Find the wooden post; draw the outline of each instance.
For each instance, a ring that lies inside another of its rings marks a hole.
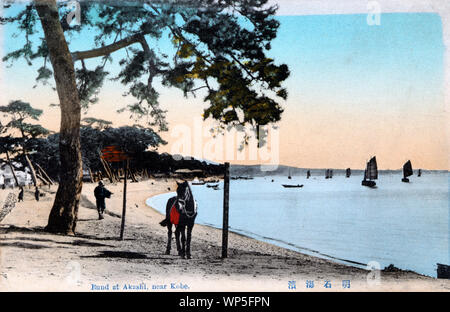
[[[228,233],[229,211],[229,183],[230,179],[229,168],[229,163],[227,162],[225,163],[224,184],[224,191],[223,212],[223,216],[222,249],[222,258],[227,258],[228,240]]]
[[[123,198],[123,203],[122,218],[120,236],[120,240],[123,240],[124,229],[125,225],[126,207],[126,191],[127,183],[128,159],[123,162],[124,164],[124,171],[125,171],[124,175],[124,179]]]

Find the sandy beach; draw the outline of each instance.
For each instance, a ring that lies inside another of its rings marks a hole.
[[[7,291],[284,291],[450,291],[450,281],[423,276],[412,272],[372,272],[299,253],[230,232],[228,258],[221,260],[221,231],[207,226],[195,225],[191,245],[192,259],[185,260],[176,255],[175,242],[173,238],[171,255],[164,255],[167,238],[167,230],[158,224],[164,218],[160,213],[145,205],[145,200],[151,196],[175,190],[175,180],[153,179],[128,184],[126,224],[124,240],[119,240],[122,206],[122,184],[106,184],[107,188],[115,194],[107,202],[107,211],[104,220],[98,220],[93,191],[96,184],[84,183],[80,208],[78,216],[77,232],[75,236],[53,235],[44,231],[57,187],[43,187],[44,196],[37,203],[31,189],[26,189],[24,202],[16,203],[14,208],[0,223],[0,291]],[[18,189],[0,190],[0,210],[9,192],[17,195]],[[314,288],[306,288],[306,281],[314,281]],[[342,288],[343,281],[350,281],[350,288]],[[331,284],[331,288],[324,288],[326,280]],[[373,279],[378,273],[380,278]]]

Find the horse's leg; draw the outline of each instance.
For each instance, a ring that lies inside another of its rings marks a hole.
[[[192,230],[194,225],[193,223],[187,226],[187,232],[186,249],[186,253],[187,259],[191,259],[190,247]]]
[[[163,221],[166,221],[168,230],[168,240],[165,254],[168,255],[170,254],[171,248],[172,227],[172,224],[170,220],[170,214],[171,208],[173,205],[174,200],[175,202],[175,197],[168,199],[166,206],[166,219]]]
[[[184,225],[182,226],[181,227],[181,256],[184,260],[185,257],[186,251],[185,245],[186,241],[186,237],[185,230],[186,226]]]
[[[168,230],[168,240],[165,254],[168,255],[170,255],[171,247],[172,229],[172,224],[169,222],[167,226]]]
[[[175,235],[176,243],[178,254],[179,255],[181,255],[180,237],[180,233],[181,227],[179,225],[176,225],[175,228]]]

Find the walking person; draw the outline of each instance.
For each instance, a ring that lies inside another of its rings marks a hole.
[[[36,185],[35,192],[35,197],[36,201],[39,201],[40,195],[40,193],[38,188]]]
[[[23,187],[20,187],[20,191],[18,195],[18,202],[23,201],[24,191]]]
[[[110,196],[114,193],[112,193],[104,187],[103,181],[99,181],[98,185],[94,190],[94,195],[96,199],[96,204],[99,216],[99,220],[104,219],[103,214],[106,208],[105,202],[105,198],[110,198]]]

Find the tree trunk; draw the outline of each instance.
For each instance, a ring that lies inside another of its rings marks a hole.
[[[30,170],[31,174],[34,185],[35,186],[37,186],[37,182],[38,183],[35,170],[25,150],[23,154]]]
[[[8,151],[6,149],[6,153],[7,161],[9,165],[13,176],[16,184],[18,185],[16,186],[19,186],[19,182],[15,173],[15,171],[11,161],[9,155]]]
[[[35,164],[42,176],[46,178],[50,183],[52,186],[54,183],[54,182],[50,177],[38,163],[35,163]]]
[[[62,29],[55,0],[35,0],[36,8],[43,28],[53,70],[61,110],[60,139],[59,143],[60,161],[59,185],[48,221],[46,231],[73,235],[75,231],[79,204],[82,187],[82,164],[80,142],[81,107],[76,84],[73,61]]]
[[[40,174],[36,174],[36,178],[40,179],[44,185],[50,185],[48,180],[47,180],[42,176]]]
[[[100,157],[100,160],[105,170],[105,172],[111,183],[114,183],[112,174],[109,170],[107,162],[105,161]]]
[[[95,182],[94,177],[90,168],[88,168],[90,179],[91,183],[94,183]]]

